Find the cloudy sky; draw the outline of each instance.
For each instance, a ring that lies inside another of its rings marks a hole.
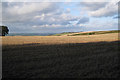
[[[29,2],[27,1],[24,2],[22,1],[9,0],[9,3],[7,0],[3,0],[0,4],[2,7],[2,12],[1,10],[2,16],[2,23],[0,23],[9,27],[11,33],[52,33],[69,32],[90,31],[109,30],[117,30],[118,28],[118,4],[119,0],[109,0],[109,2],[104,0],[103,0],[100,2],[96,0],[94,2],[90,2],[89,0],[80,1],[80,0],[76,2],[71,0],[63,1],[63,2],[58,1],[54,2],[44,1],[45,2],[35,0],[34,2],[29,0]]]

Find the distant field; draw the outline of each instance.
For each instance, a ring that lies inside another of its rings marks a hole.
[[[114,41],[118,40],[118,33],[111,33],[107,34],[95,35],[87,35],[73,36],[10,36],[2,37],[2,44],[5,45],[11,45],[26,44],[36,43],[47,44],[57,44],[72,43],[81,43],[92,42],[107,41]]]
[[[120,71],[119,66],[120,68],[119,61],[119,56],[118,58],[119,50],[118,45],[120,41],[118,39],[118,33],[111,33],[107,34],[93,35],[71,36],[8,36],[2,37],[2,62],[3,60],[2,69],[2,75],[3,79],[6,78],[118,78],[119,76]]]
[[[66,32],[59,34],[55,34],[52,36],[73,36],[86,35],[95,35],[102,34],[115,33],[120,33],[120,30],[113,30],[111,31],[94,31],[82,32],[72,32],[74,33],[70,32]]]

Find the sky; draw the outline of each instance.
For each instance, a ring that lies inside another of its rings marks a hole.
[[[43,0],[45,1],[43,2],[39,0],[23,0],[2,0],[2,4],[1,2],[0,4],[2,8],[0,12],[1,13],[0,20],[1,18],[0,25],[5,25],[9,27],[10,33],[52,33],[71,32],[89,31],[93,31],[112,30],[118,30],[118,4],[119,0],[108,0],[110,1],[104,0],[92,0],[94,1],[87,0],[81,1],[83,0],[71,0],[59,1],[61,0],[56,1],[52,0],[54,1]]]

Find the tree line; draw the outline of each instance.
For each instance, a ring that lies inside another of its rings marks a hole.
[[[7,26],[0,26],[0,36],[4,36],[8,34],[9,32],[9,30]]]

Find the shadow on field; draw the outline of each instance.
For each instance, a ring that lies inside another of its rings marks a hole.
[[[3,65],[3,74],[2,72],[3,79],[6,78],[116,78],[120,75],[118,73],[120,72],[119,67],[119,63],[118,52],[119,54],[118,45],[119,41],[115,41],[113,42],[102,42],[90,43],[86,43],[66,44],[49,45],[37,44],[33,44],[19,45],[3,46],[3,51],[2,56],[3,62],[2,67]]]

